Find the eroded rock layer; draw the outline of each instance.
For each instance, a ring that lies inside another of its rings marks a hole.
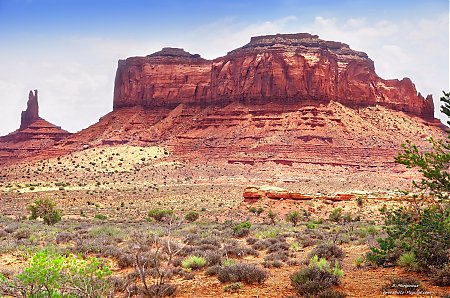
[[[26,110],[21,113],[21,124],[19,129],[5,136],[0,137],[0,163],[25,157],[36,154],[40,154],[41,157],[48,156],[53,156],[59,152],[58,150],[53,147],[56,143],[68,137],[70,133],[51,123],[39,117],[38,98],[37,90],[30,91]]]
[[[209,162],[216,163],[256,165],[275,164],[293,167],[306,164],[358,168],[362,167],[371,168],[375,171],[394,164],[394,157],[401,149],[401,144],[407,140],[411,140],[419,146],[427,146],[427,137],[441,138],[445,135],[438,120],[431,121],[382,107],[370,107],[355,109],[347,107],[337,102],[322,103],[310,102],[284,104],[280,103],[254,104],[231,103],[227,105],[202,106],[187,104],[180,104],[172,109],[165,107],[155,107],[151,109],[139,107],[123,108],[112,112],[103,117],[98,123],[64,140],[64,148],[82,149],[86,145],[95,146],[125,144],[147,146],[165,146],[174,160],[182,160],[201,163]]]
[[[335,101],[351,107],[380,105],[399,111],[403,111],[429,119],[433,118],[434,109],[431,95],[426,98],[417,92],[413,83],[407,78],[400,80],[385,80],[376,75],[373,61],[364,53],[353,50],[344,43],[320,40],[317,35],[301,34],[283,34],[253,37],[249,44],[230,52],[225,56],[212,60],[207,60],[179,49],[167,48],[145,57],[134,57],[119,61],[115,82],[114,97],[114,110],[136,106],[173,108],[180,104],[197,104],[202,106],[237,102],[249,104],[280,103],[299,103],[307,101],[324,102]]]

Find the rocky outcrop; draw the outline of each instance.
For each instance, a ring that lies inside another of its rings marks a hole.
[[[249,44],[230,52],[226,56],[211,60],[207,60],[179,49],[165,48],[161,51],[144,57],[134,57],[119,61],[115,82],[114,97],[114,109],[138,106],[149,108],[154,107],[174,108],[179,104],[192,104],[204,106],[228,104],[234,102],[249,104],[280,103],[324,102],[335,101],[351,107],[380,105],[394,110],[407,112],[425,118],[433,118],[434,110],[431,96],[424,97],[416,91],[414,84],[407,78],[400,80],[385,80],[376,75],[373,61],[364,53],[353,50],[346,44],[338,42],[321,40],[315,35],[302,33],[298,34],[283,34],[253,37]]]
[[[66,138],[72,134],[63,129],[39,117],[38,100],[38,94],[37,90],[30,91],[26,110],[21,113],[21,124],[19,129],[5,136],[0,137],[0,163],[1,163],[38,154],[45,155],[54,155],[58,153],[54,151],[53,146],[58,142]]]
[[[21,124],[19,130],[22,130],[26,128],[31,124],[37,120],[39,119],[39,115],[38,96],[38,91],[34,89],[34,92],[30,90],[29,94],[29,98],[27,104],[27,109],[21,113]]]
[[[250,203],[254,203],[260,200],[265,198],[275,200],[311,200],[316,199],[329,200],[334,202],[355,200],[356,194],[346,193],[339,193],[331,195],[326,195],[320,194],[316,195],[310,194],[305,194],[297,192],[292,192],[282,188],[273,186],[249,186],[244,189],[243,194],[244,202]]]

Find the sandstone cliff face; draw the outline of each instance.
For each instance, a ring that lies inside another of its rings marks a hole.
[[[114,109],[137,106],[148,107],[160,106],[171,108],[179,104],[196,104],[205,105],[235,102],[256,104],[263,103],[299,103],[310,100],[320,102],[337,101],[349,107],[379,105],[427,118],[433,118],[434,110],[431,95],[426,98],[417,92],[413,83],[407,78],[400,80],[384,80],[375,73],[374,64],[365,53],[352,50],[344,43],[320,40],[317,35],[302,33],[253,37],[248,44],[212,61],[203,59],[198,55],[189,54],[181,49],[165,48],[161,51],[145,57],[135,57],[120,61],[116,75],[114,94]]]

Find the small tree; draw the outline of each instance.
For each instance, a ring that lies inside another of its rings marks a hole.
[[[422,178],[420,182],[413,181],[413,186],[421,192],[422,203],[429,204],[437,204],[440,210],[443,211],[443,206],[450,203],[449,197],[450,191],[450,175],[449,171],[450,159],[450,135],[446,140],[435,140],[430,137],[429,140],[432,150],[426,152],[420,151],[417,146],[409,141],[402,145],[404,152],[396,157],[396,162],[405,165],[409,168],[417,168],[422,175]],[[441,101],[444,103],[441,107],[441,111],[450,118],[450,93],[444,92],[444,97],[441,97]],[[433,199],[429,201],[424,200],[427,196]],[[446,122],[450,125],[450,119]]]
[[[184,218],[186,218],[184,219],[190,222],[195,222],[199,217],[199,213],[194,211],[191,211],[186,214]]]
[[[292,211],[286,215],[286,221],[287,221],[293,224],[294,227],[301,221],[302,217],[300,214],[300,212],[295,210],[296,211]]]
[[[185,239],[177,241],[172,234],[174,229],[178,227],[182,224],[182,220],[175,222],[175,213],[172,211],[170,215],[168,224],[162,236],[155,235],[150,239],[143,235],[137,235],[137,243],[132,247],[135,251],[135,260],[136,270],[143,286],[141,289],[145,296],[152,297],[162,297],[171,296],[176,292],[177,288],[174,284],[167,283],[173,273],[174,267],[173,260],[186,246]],[[154,277],[154,283],[150,285],[146,282],[149,276]]]
[[[35,200],[33,204],[27,207],[31,212],[29,219],[34,220],[38,218],[42,218],[45,224],[49,225],[53,225],[61,220],[62,212],[56,208],[56,204],[48,199],[41,200]]]
[[[414,264],[415,269],[422,269],[429,270],[436,267],[445,267],[450,261],[448,253],[450,249],[450,208],[449,204],[450,182],[449,166],[450,162],[450,138],[436,141],[430,137],[431,151],[420,151],[416,145],[410,142],[402,145],[404,152],[396,157],[396,162],[403,164],[410,168],[417,168],[422,175],[421,181],[412,183],[419,193],[414,194],[411,208],[402,208],[391,210],[383,210],[385,218],[385,229],[386,237],[377,239],[378,247],[371,247],[371,252],[367,254],[367,258],[371,263],[384,264],[405,263],[405,258],[398,259],[402,256],[414,256],[414,260],[406,260]],[[445,93],[441,100],[444,104],[441,109],[444,114],[450,117],[450,93]]]
[[[267,214],[267,217],[271,225],[275,225],[276,217],[277,219],[277,214],[271,210],[269,210]]]

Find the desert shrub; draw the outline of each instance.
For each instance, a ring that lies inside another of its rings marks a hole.
[[[344,293],[337,291],[333,289],[328,288],[318,293],[317,298],[345,298],[347,295]]]
[[[236,264],[236,261],[232,259],[227,259],[229,258],[222,260],[221,264],[223,267],[230,266]]]
[[[222,250],[224,254],[228,256],[228,257],[232,257],[241,258],[248,255],[258,256],[260,254],[255,249],[246,247],[239,245],[225,245]]]
[[[121,253],[123,254],[120,254],[117,260],[117,264],[121,269],[128,268],[133,266],[135,261],[133,255],[125,253]]]
[[[205,266],[207,262],[205,258],[197,256],[189,256],[183,260],[181,264],[183,268],[187,269],[191,269],[193,270],[201,268]]]
[[[265,239],[261,239],[263,240],[259,240],[252,245],[252,248],[256,250],[264,250],[268,248],[271,244],[269,240]]]
[[[342,216],[342,208],[340,207],[336,207],[338,208],[333,209],[329,216],[329,220],[331,221],[338,222],[341,220]]]
[[[221,263],[222,259],[223,256],[221,252],[216,250],[206,250],[205,252],[204,250],[202,256],[206,259],[207,263],[209,266],[219,264]]]
[[[299,251],[301,247],[299,243],[297,242],[292,242],[289,247],[289,249],[295,252]]]
[[[156,284],[149,286],[148,295],[151,297],[170,297],[175,296],[177,290],[177,286],[173,284],[167,283],[163,283],[165,284]]]
[[[201,238],[199,242],[200,245],[208,244],[216,247],[220,247],[221,245],[221,239],[219,237],[215,236],[208,236],[210,237]]]
[[[271,210],[269,210],[267,214],[267,218],[269,222],[271,225],[275,225],[276,221],[276,220],[278,216],[276,213]]]
[[[286,215],[286,221],[292,223],[293,226],[295,227],[302,219],[301,213],[296,210],[295,210],[293,211],[292,211],[287,214]]]
[[[35,200],[34,203],[28,206],[28,209],[31,213],[29,219],[34,220],[38,218],[42,218],[45,224],[49,225],[53,225],[61,220],[62,212],[56,208],[56,204],[48,199],[44,199],[40,200]]]
[[[287,251],[277,251],[266,255],[264,258],[265,261],[280,261],[287,262],[289,258],[289,255]]]
[[[280,268],[284,265],[283,262],[279,261],[280,260],[276,260],[274,261],[265,261],[261,264],[266,268]]]
[[[148,212],[148,217],[153,219],[157,221],[163,221],[172,216],[174,212],[172,211],[174,210],[160,209],[153,209]]]
[[[450,286],[450,264],[445,264],[445,265],[439,268],[435,267],[436,268],[432,268],[432,276],[431,281],[432,279],[433,284],[440,286]]]
[[[241,283],[237,282],[228,285],[224,287],[224,291],[226,292],[233,293],[239,292],[243,287],[243,285]]]
[[[256,214],[258,216],[265,210],[261,207],[250,207],[249,210],[249,212]]]
[[[221,266],[219,265],[215,265],[211,266],[207,268],[206,269],[204,273],[206,276],[210,276],[217,275],[219,270],[220,270]]]
[[[4,230],[0,230],[0,239],[3,239],[7,237],[8,235],[8,233]]]
[[[60,232],[56,235],[56,239],[55,239],[57,243],[66,243],[70,241],[75,238],[75,235],[71,234],[73,233],[65,232]]]
[[[250,245],[251,245],[255,244],[258,240],[258,239],[253,237],[249,237],[246,239],[246,243]]]
[[[354,258],[352,262],[355,267],[360,268],[363,264],[365,260],[366,259],[362,256],[359,256],[355,258],[355,260]]]
[[[126,289],[128,285],[128,281],[126,278],[118,276],[110,276],[108,280],[110,285],[114,289],[122,292],[126,291]]]
[[[294,211],[289,212],[286,216],[286,221],[292,223],[294,227],[302,220],[302,217],[299,211],[294,210]]]
[[[297,259],[291,259],[293,258],[289,259],[285,262],[288,266],[299,266],[301,263],[301,261]]]
[[[207,260],[207,265],[209,266],[217,264],[220,264],[222,259],[223,255],[222,251],[217,250],[217,247],[210,245],[207,246],[209,247],[205,247],[206,245],[198,247],[196,246],[190,247],[189,246],[187,250],[183,249],[183,253],[180,254],[186,256],[193,255],[201,257],[202,257]]]
[[[301,238],[300,241],[301,244],[303,248],[312,246],[317,244],[318,242],[317,240],[311,237],[306,236],[306,237]]]
[[[316,246],[311,252],[309,256],[312,257],[316,255],[320,258],[323,258],[327,260],[340,259],[344,256],[344,253],[342,249],[335,244],[331,243],[324,243]]]
[[[267,279],[268,275],[267,271],[260,267],[253,264],[243,263],[237,263],[232,265],[223,267],[219,270],[218,275],[218,280],[221,282],[242,282],[248,284],[259,283],[259,284],[263,282]]]
[[[95,258],[81,259],[72,255],[65,256],[45,249],[34,254],[28,267],[12,279],[7,279],[3,276],[0,276],[0,294],[20,297],[104,297],[109,287],[108,277],[112,271],[99,260]]]
[[[285,242],[278,242],[273,244],[268,247],[268,252],[283,251],[288,251],[289,249],[289,244]]]
[[[180,276],[182,276],[184,280],[191,280],[195,278],[195,273],[191,271],[187,270],[183,270],[180,272]]]
[[[313,229],[317,228],[317,224],[313,222],[308,222],[306,225],[307,228],[309,229]]]
[[[233,235],[237,237],[243,237],[248,235],[251,227],[251,223],[247,221],[245,221],[238,224],[233,227]]]
[[[16,231],[20,226],[21,225],[17,222],[15,222],[8,224],[4,229],[4,231],[7,233],[12,233]]]
[[[97,214],[93,217],[96,219],[102,220],[106,220],[107,218],[107,216],[102,214]]]
[[[195,222],[199,217],[199,213],[197,212],[191,211],[186,214],[184,218],[186,218],[184,219],[190,222]]]
[[[418,263],[415,255],[414,252],[405,252],[398,258],[397,263],[398,265],[410,270],[417,270],[419,269],[419,265]]]
[[[255,232],[255,237],[259,239],[266,238],[275,238],[279,236],[280,232],[281,232],[279,228],[275,227],[267,229],[266,229]]]
[[[309,266],[298,271],[291,276],[291,284],[299,294],[306,296],[310,295],[319,297],[320,293],[340,283],[340,278],[343,274],[342,270],[339,267],[337,261],[332,269],[329,263],[325,259],[314,256],[309,262]]]
[[[13,233],[13,237],[18,240],[27,239],[29,239],[32,233],[30,232],[32,231],[25,227],[23,227],[18,229]]]

